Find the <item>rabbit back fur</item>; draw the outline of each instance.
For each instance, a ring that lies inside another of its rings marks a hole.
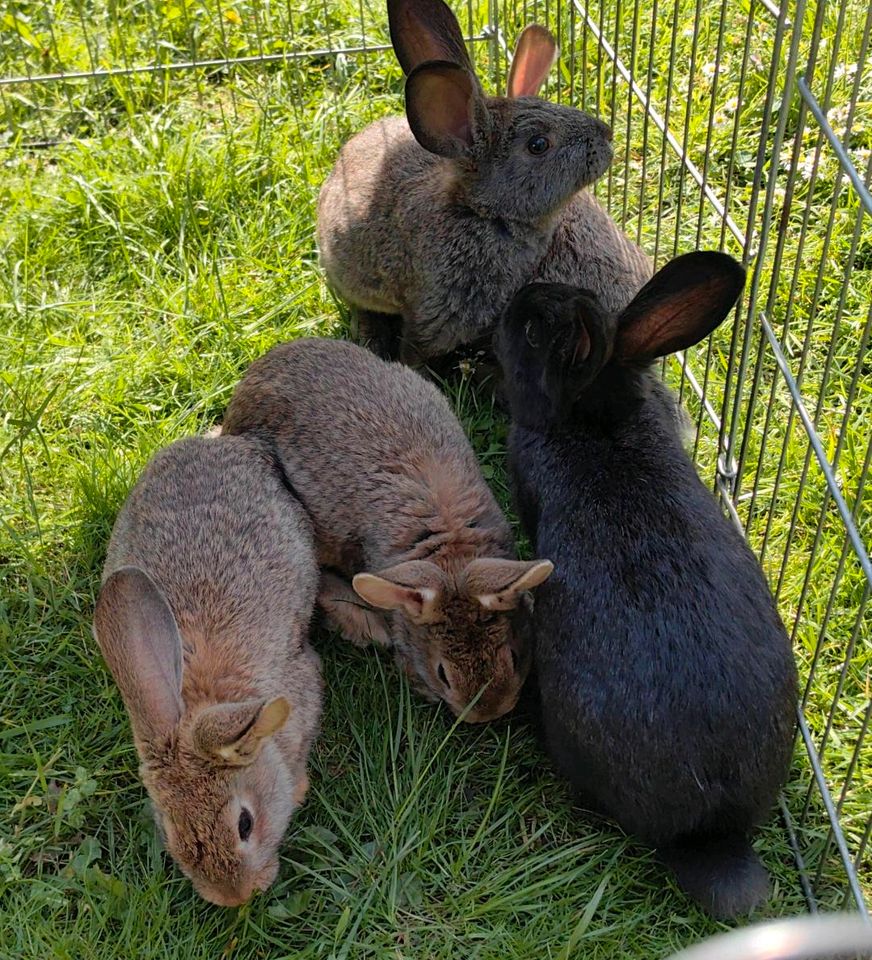
[[[475,455],[444,395],[433,385],[403,365],[387,364],[351,343],[317,338],[307,338],[278,346],[251,365],[226,411],[222,432],[254,434],[274,444],[286,472],[313,522],[318,562],[349,577],[361,570],[377,570],[432,555],[433,548],[460,554],[486,553],[509,558],[514,548],[509,526],[483,479]]]
[[[110,541],[95,618],[95,633],[130,714],[144,782],[154,802],[156,819],[172,855],[203,896],[221,905],[235,905],[272,882],[278,867],[277,851],[291,814],[307,793],[307,755],[317,731],[321,709],[320,660],[307,642],[318,582],[310,522],[288,491],[269,449],[251,438],[192,438],[177,441],[157,454],[146,467],[119,514]]]
[[[560,285],[532,285],[519,294],[501,325],[499,346],[512,418],[508,455],[520,518],[536,549],[552,558],[556,571],[540,590],[527,624],[533,633],[543,732],[552,758],[590,806],[614,817],[623,827],[658,848],[684,888],[712,913],[726,917],[751,910],[766,895],[767,878],[749,843],[752,829],[768,814],[785,779],[791,755],[796,699],[796,673],[786,633],[756,557],[700,480],[683,447],[672,396],[651,367],[649,360],[679,347],[669,328],[699,314],[699,322],[680,346],[699,340],[725,316],[740,292],[743,273],[731,259],[717,254],[696,254],[675,260],[648,284],[620,317],[605,311],[589,293]]]
[[[487,485],[468,440],[443,394],[407,366],[385,362],[356,344],[307,338],[278,346],[253,364],[237,389],[224,417],[223,432],[252,434],[270,442],[313,522],[318,560],[324,569],[319,603],[347,638],[359,643],[374,641],[390,648],[416,688],[429,699],[443,699],[455,713],[474,723],[496,717],[513,707],[529,666],[529,655],[512,630],[513,611],[550,572],[550,563],[516,561],[510,528]]]

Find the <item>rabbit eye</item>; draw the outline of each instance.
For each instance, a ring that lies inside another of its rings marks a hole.
[[[537,156],[545,153],[551,146],[550,142],[546,137],[539,135],[529,138],[527,145],[528,151],[532,154]]]
[[[246,841],[250,836],[253,826],[253,819],[252,815],[248,809],[243,807],[240,813],[238,823],[238,830],[239,836],[242,841]]]

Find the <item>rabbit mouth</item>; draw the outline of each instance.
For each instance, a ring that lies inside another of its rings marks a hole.
[[[464,709],[460,709],[450,704],[451,710],[467,724],[480,724],[494,721],[513,710],[519,700],[520,692],[520,687],[517,691],[511,692],[499,698],[496,702],[483,703],[479,701],[464,713]]]
[[[220,888],[198,881],[193,881],[194,886],[201,897],[213,904],[224,907],[238,907],[249,901],[255,893],[265,891],[271,886],[278,872],[278,860],[269,863],[252,879],[235,887],[229,887]]]
[[[240,906],[250,899],[255,889],[253,885],[242,889],[228,888],[221,889],[204,884],[200,882],[194,881],[194,886],[200,896],[209,902],[218,906],[231,908]]]

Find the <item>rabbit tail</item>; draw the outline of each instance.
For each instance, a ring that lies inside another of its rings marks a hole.
[[[749,913],[767,899],[769,891],[768,875],[745,834],[727,835],[690,835],[658,851],[662,859],[674,873],[680,887],[706,911],[716,918],[725,920]]]

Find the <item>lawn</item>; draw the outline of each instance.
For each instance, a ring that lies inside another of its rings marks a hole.
[[[91,638],[90,621],[105,548],[115,514],[143,465],[159,446],[214,425],[245,367],[275,343],[304,335],[347,335],[347,316],[325,287],[314,243],[314,200],[343,139],[376,116],[401,109],[401,76],[391,53],[320,55],[288,62],[0,89],[7,130],[0,138],[0,802],[0,958],[153,957],[661,958],[720,929],[684,899],[644,848],[577,808],[564,785],[549,772],[524,713],[485,727],[454,727],[447,713],[415,700],[388,660],[318,631],[328,695],[322,734],[313,755],[311,796],[290,827],[278,883],[238,912],[202,903],[157,845],[121,700]],[[618,48],[741,229],[759,236],[773,210],[755,301],[779,336],[866,542],[872,389],[861,362],[871,332],[872,234],[816,125],[778,97],[791,38],[762,4],[643,3],[591,11],[592,20]],[[863,740],[870,692],[869,590],[757,322],[726,329],[688,360],[729,437],[740,474],[736,504],[778,596],[807,685],[807,711],[853,856],[862,850],[872,802],[869,747]],[[59,0],[51,5],[19,3],[0,18],[0,76],[183,59],[359,46],[386,42],[382,5],[335,0],[275,7],[262,3],[94,3]],[[565,54],[549,95],[580,100],[610,119],[616,130],[616,161],[598,192],[659,260],[700,244],[742,250],[594,47],[592,35],[558,3],[547,12],[559,26]],[[872,69],[864,61],[871,14],[861,0],[839,3],[807,6],[797,46],[799,63],[821,51],[808,76],[847,136],[851,157],[867,180],[872,133]],[[801,751],[786,795],[823,906],[840,906],[845,885]],[[503,416],[459,374],[446,386],[494,489],[507,508]],[[783,826],[775,816],[758,843],[774,884],[767,917],[807,910]],[[718,433],[687,388],[682,392],[700,427],[696,453],[706,479],[714,477]],[[509,39],[538,8],[507,5],[498,12]],[[779,170],[757,162],[760,140],[771,145],[783,121]],[[479,43],[475,56],[490,84],[497,78],[493,44]],[[486,20],[486,5],[467,4],[478,30]]]

